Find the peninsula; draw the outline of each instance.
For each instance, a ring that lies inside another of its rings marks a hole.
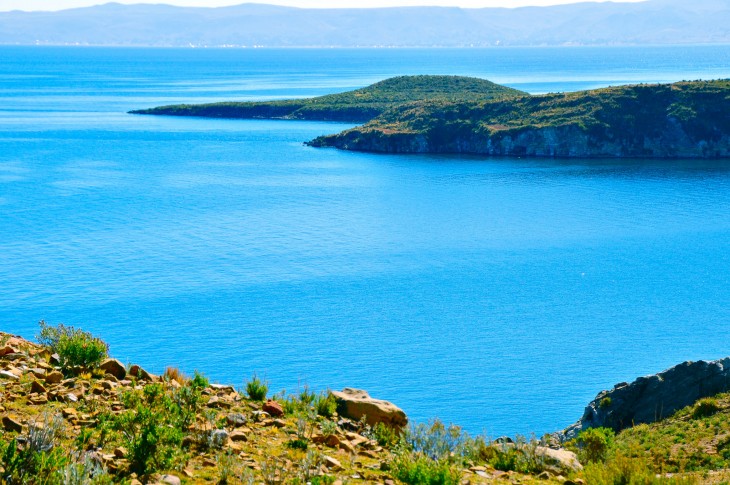
[[[450,76],[404,76],[386,80],[359,90],[308,99],[251,103],[225,103],[167,106],[131,112],[137,114],[239,118],[273,118],[355,122],[364,124],[337,134],[321,136],[309,142],[310,146],[385,153],[446,153],[520,157],[643,158],[730,158],[730,80],[678,82],[673,84],[631,85],[568,93],[558,93],[535,96],[481,79]]]

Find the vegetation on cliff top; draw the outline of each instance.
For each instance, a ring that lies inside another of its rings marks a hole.
[[[410,102],[428,100],[448,102],[472,102],[528,95],[523,92],[478,78],[454,76],[419,75],[394,77],[354,91],[304,99],[261,102],[226,102],[207,104],[165,106],[130,112],[136,114],[210,117],[219,118],[278,118],[323,121],[339,121],[362,122],[370,120],[387,110]]]
[[[640,156],[652,153],[645,143],[653,140],[667,145],[654,149],[671,156],[674,146],[684,143],[683,137],[689,137],[688,144],[711,143],[730,135],[730,80],[685,82],[660,85],[631,85],[585,91],[482,101],[454,102],[439,100],[418,101],[389,110],[364,125],[339,134],[320,137],[309,143],[314,146],[334,146],[345,149],[403,152],[413,151],[486,153],[507,138],[513,140],[522,133],[552,128],[584,134],[599,152],[601,146],[610,145],[617,156]],[[564,135],[554,139],[555,146],[570,144]],[[516,147],[511,155],[530,154],[520,153]],[[716,156],[710,151],[702,156]]]
[[[41,346],[0,331],[0,484],[62,484],[158,483],[327,484],[363,483],[457,485],[465,483],[571,484],[575,485],[728,483],[730,476],[730,395],[706,398],[660,422],[627,429],[616,435],[611,430],[590,428],[568,445],[586,467],[582,470],[566,465],[576,458],[568,453],[563,462],[551,458],[551,451],[552,437],[492,441],[482,436],[471,437],[456,426],[435,421],[400,430],[378,424],[372,427],[339,414],[331,393],[315,394],[306,389],[294,394],[281,393],[266,401],[266,385],[254,377],[247,387],[249,396],[229,385],[214,385],[197,372],[191,379],[172,367],[162,376],[152,376],[138,366],[125,367],[111,359],[101,361],[94,357],[84,364],[72,365],[70,355],[79,355],[88,344],[100,348],[100,339],[71,327],[41,325]],[[70,340],[60,347],[52,345],[67,336]]]

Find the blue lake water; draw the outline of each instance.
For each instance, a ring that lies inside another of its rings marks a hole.
[[[215,120],[132,116],[128,110],[172,103],[289,98],[343,91],[399,74],[471,74],[535,93],[572,90],[627,83],[730,77],[730,46],[705,47],[364,50],[208,50],[1,47],[0,52],[0,329],[30,337],[37,333],[37,320],[78,325],[105,338],[115,356],[157,372],[172,364],[191,374],[197,368],[215,381],[241,384],[255,372],[268,378],[272,390],[356,386],[398,404],[416,421],[437,417],[489,435],[554,431],[574,422],[597,391],[688,359],[730,356],[730,163],[726,161],[650,161],[491,159],[445,156],[388,156],[308,148],[301,142],[351,125],[312,122]]]

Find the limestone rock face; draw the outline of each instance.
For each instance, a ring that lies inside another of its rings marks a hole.
[[[126,378],[126,370],[123,364],[119,361],[115,359],[108,359],[100,364],[99,368],[107,373],[112,375],[116,378],[120,380]]]
[[[402,427],[406,426],[408,421],[405,413],[399,408],[393,404],[387,401],[371,398],[366,391],[350,388],[346,388],[341,391],[332,391],[332,395],[337,399],[338,407],[338,413],[351,419],[359,420],[364,416],[369,425],[380,423],[395,427]]]
[[[582,430],[593,427],[608,427],[618,431],[636,424],[649,423],[665,418],[682,408],[692,404],[701,398],[714,395],[730,390],[730,357],[714,361],[687,361],[657,374],[638,378],[631,383],[620,383],[615,385],[613,389],[600,392],[594,400],[589,403],[579,421],[562,432],[562,437],[568,439],[575,437]]]

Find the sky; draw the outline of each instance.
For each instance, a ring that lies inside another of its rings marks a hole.
[[[116,0],[117,3],[133,4],[138,3],[163,3],[184,6],[215,7],[245,3],[261,3],[283,5],[306,8],[380,7],[437,5],[440,6],[457,6],[467,8],[539,6],[572,3],[577,3],[578,0],[361,0],[346,2],[339,0],[149,0],[145,1],[135,0]],[[31,11],[44,10],[52,11],[107,3],[107,1],[93,0],[0,0],[0,11],[19,10]],[[641,1],[639,0],[613,0],[617,1]]]

